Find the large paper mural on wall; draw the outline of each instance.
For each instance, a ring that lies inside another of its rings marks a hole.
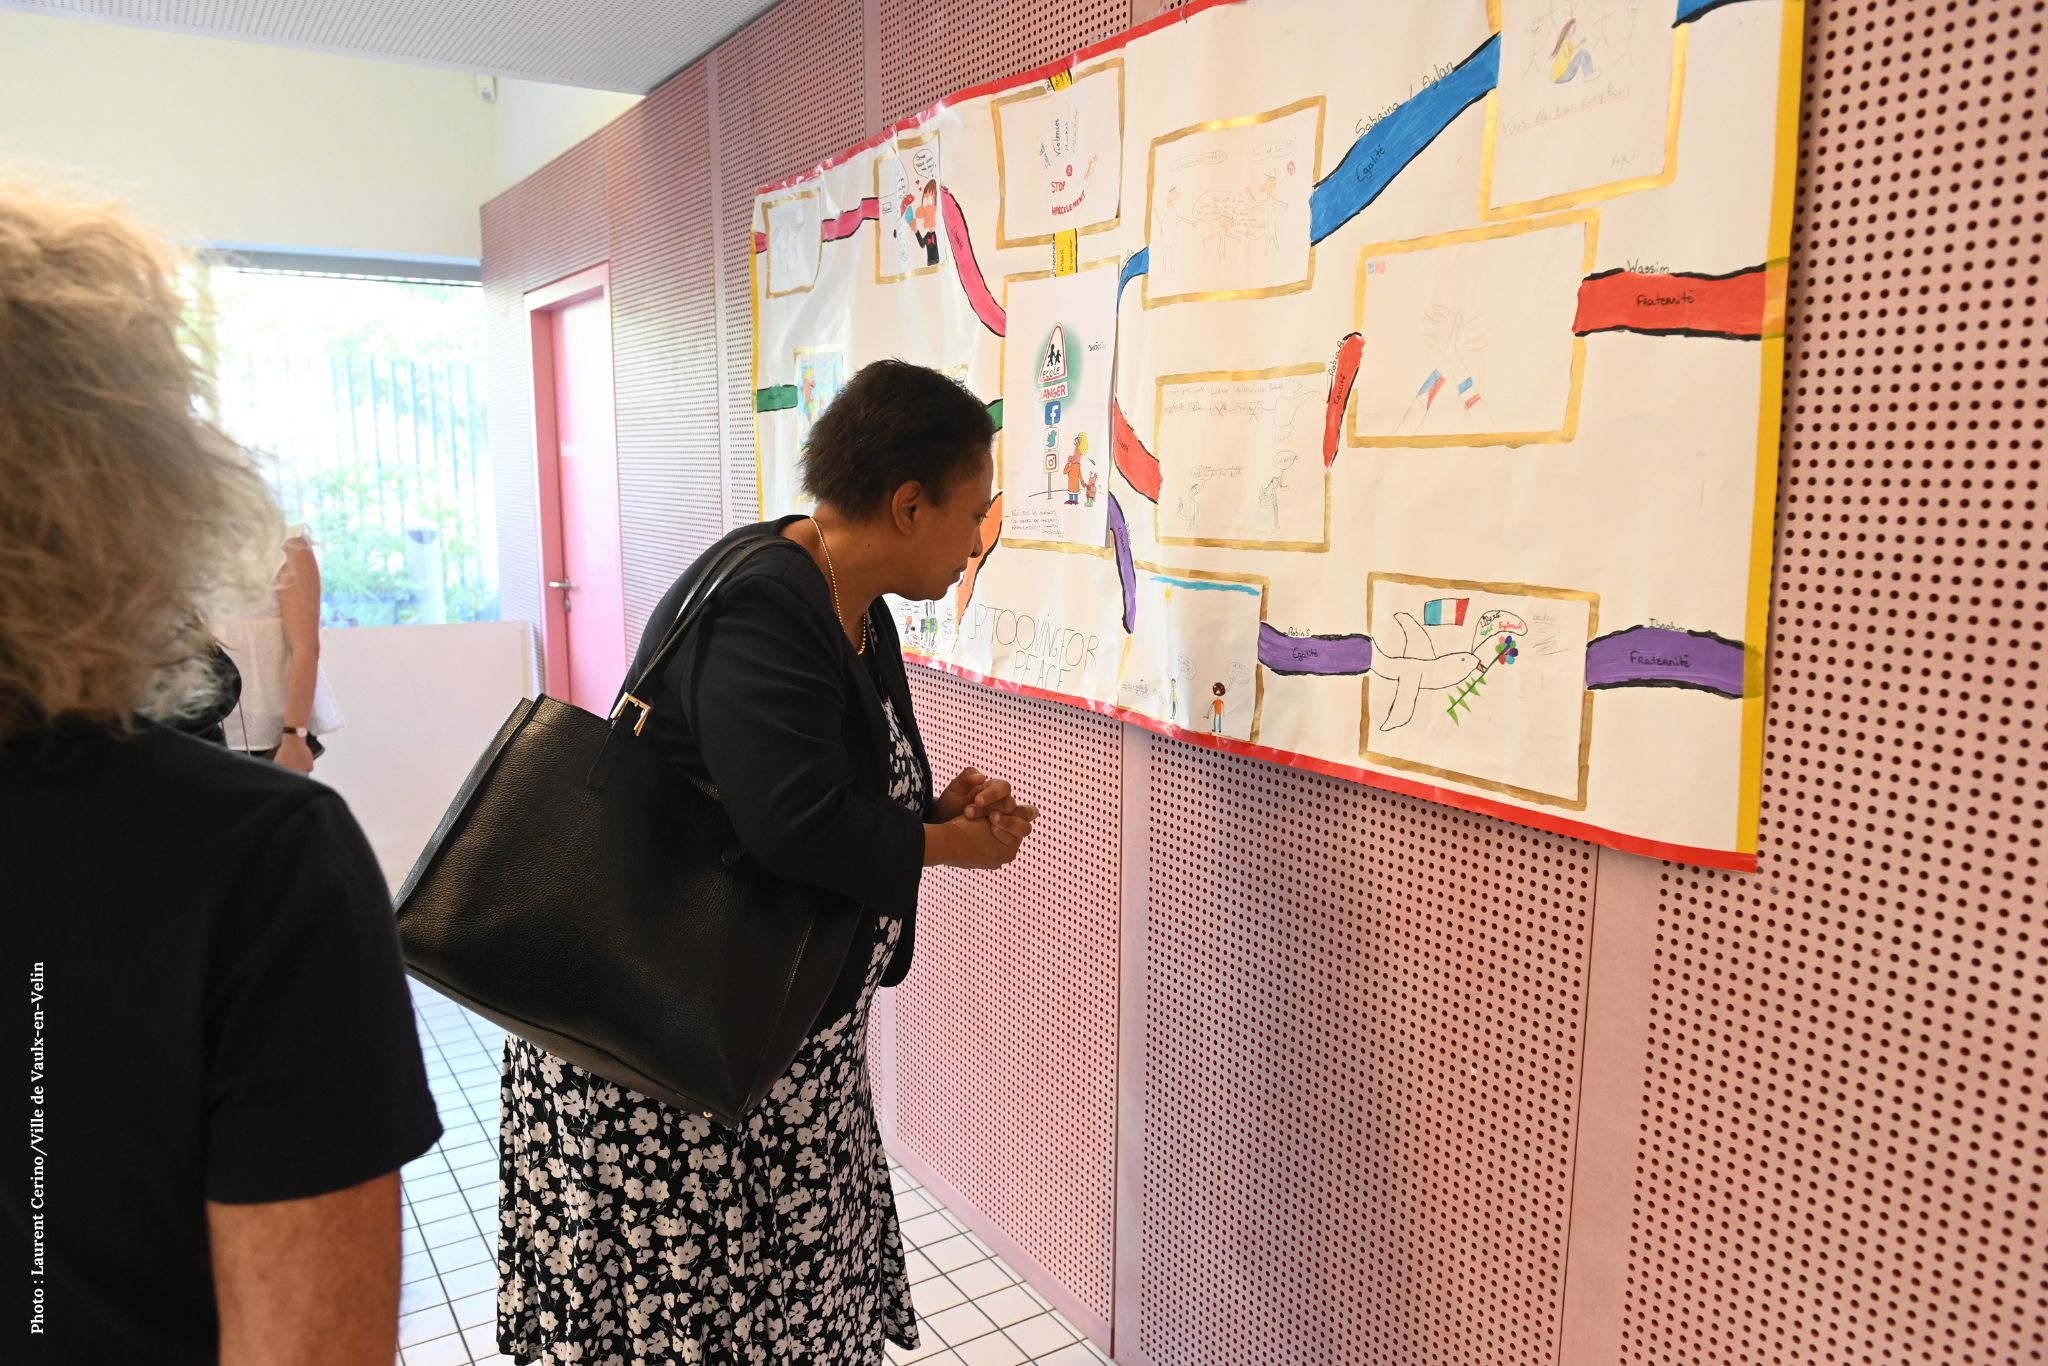
[[[988,403],[1000,429],[990,551],[945,601],[891,603],[914,659],[990,685],[1070,703],[1199,744],[1331,774],[1643,853],[1734,869],[1755,867],[1761,779],[1763,678],[1802,13],[1797,0],[1201,0],[1053,66],[966,91],[759,195],[753,212],[756,418],[763,515],[800,511],[801,442],[838,386],[868,360],[899,356],[952,373]]]

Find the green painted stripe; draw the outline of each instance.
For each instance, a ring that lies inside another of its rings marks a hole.
[[[987,410],[996,430],[1001,432],[1004,421],[1004,401],[1000,398],[991,402],[987,406]]]
[[[756,412],[771,412],[793,409],[798,406],[798,390],[796,385],[779,385],[762,388],[756,391],[755,404]]]

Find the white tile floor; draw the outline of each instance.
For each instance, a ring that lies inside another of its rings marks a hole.
[[[495,1347],[498,1080],[504,1031],[415,983],[413,993],[421,1042],[445,1133],[437,1148],[404,1168],[405,1223],[398,1366],[508,1366]],[[937,1366],[1102,1366],[1108,1359],[902,1169],[892,1167],[923,1346],[911,1352],[890,1346],[890,1361]]]

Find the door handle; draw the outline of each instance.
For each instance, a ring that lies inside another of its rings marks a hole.
[[[558,580],[554,581],[547,581],[546,587],[553,589],[569,590],[573,588],[573,584],[565,580]]]

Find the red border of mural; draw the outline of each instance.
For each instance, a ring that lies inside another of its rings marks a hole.
[[[904,658],[921,666],[1006,694],[1087,711],[1195,746],[1353,782],[1478,815],[1484,815],[1633,854],[1719,870],[1753,873],[1758,866],[1755,854],[1695,847],[1632,836],[1604,827],[1560,817],[1539,808],[1517,806],[1368,769],[1176,727],[1148,715],[1101,702],[989,677],[964,667],[907,651]]]

